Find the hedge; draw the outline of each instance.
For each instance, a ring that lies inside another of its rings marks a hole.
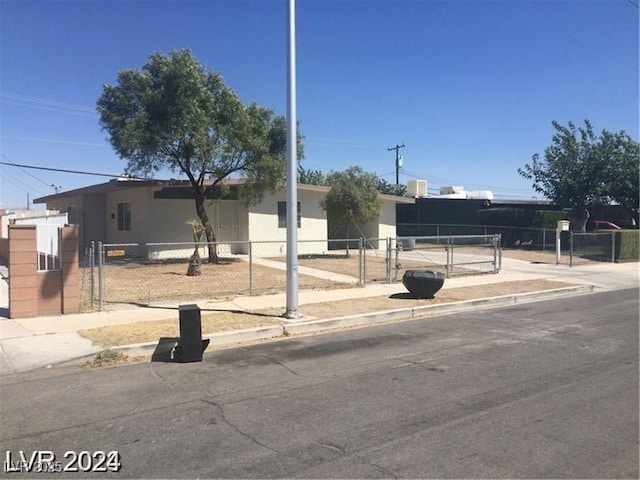
[[[616,261],[638,261],[640,258],[640,230],[636,229],[632,229],[630,230],[624,230],[616,231]]]

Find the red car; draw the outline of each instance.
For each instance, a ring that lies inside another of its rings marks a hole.
[[[621,228],[612,222],[600,220],[589,221],[589,226],[588,230],[596,232],[604,230],[620,230]]]

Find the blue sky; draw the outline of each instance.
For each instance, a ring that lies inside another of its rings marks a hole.
[[[500,197],[529,198],[537,195],[516,170],[551,143],[552,121],[581,123],[587,117],[597,130],[625,131],[638,140],[638,9],[636,0],[511,1],[361,0],[297,0],[298,117],[305,140],[306,167],[327,172],[357,165],[395,182],[394,152],[386,149],[404,142],[402,182],[416,178],[427,179],[430,193],[445,185],[463,185],[468,190],[489,189]],[[152,52],[189,48],[206,67],[220,72],[245,103],[254,101],[284,115],[286,100],[286,0],[0,0],[0,151],[4,162],[120,174],[127,164],[113,152],[99,126],[95,103],[105,83],[114,83],[119,69],[142,67]],[[25,207],[28,193],[31,198],[101,182],[107,178],[29,170],[0,165],[0,207]]]

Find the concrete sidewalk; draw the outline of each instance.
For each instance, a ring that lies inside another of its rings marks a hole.
[[[0,376],[49,366],[92,355],[102,350],[78,334],[78,330],[104,326],[165,319],[174,317],[178,319],[178,303],[122,310],[13,320],[0,316]],[[444,289],[526,280],[544,279],[608,289],[638,287],[638,263],[614,264],[593,264],[570,268],[562,265],[538,265],[516,260],[504,259],[501,273],[452,278],[446,280]],[[401,283],[389,284],[371,284],[361,288],[300,291],[299,296],[300,311],[304,314],[304,305],[326,302],[391,295],[407,291]],[[289,334],[326,330],[337,327],[370,322],[408,318],[426,314],[421,310],[417,312],[374,312],[337,320],[333,319],[305,319],[289,322],[286,328]],[[285,308],[287,297],[283,294],[237,297],[228,301],[217,301],[205,300],[187,303],[197,303],[202,310],[253,311],[271,308]],[[267,327],[250,331],[228,332],[209,336],[213,345],[227,344],[279,336]],[[439,313],[446,313],[447,308],[476,308],[480,305],[485,306],[499,305],[504,299],[491,301],[485,300],[465,305],[437,305]],[[6,315],[8,302],[6,282],[0,279],[0,315]],[[153,350],[152,343],[118,348],[129,352],[150,354]],[[570,289],[565,292],[557,292],[553,295],[583,293],[585,289]],[[526,301],[540,300],[545,297],[523,294]],[[283,327],[276,327],[282,333]]]

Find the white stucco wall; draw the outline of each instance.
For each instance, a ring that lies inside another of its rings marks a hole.
[[[395,238],[396,234],[396,203],[389,201],[384,201],[381,208],[379,217],[378,238],[385,238],[390,237]]]

